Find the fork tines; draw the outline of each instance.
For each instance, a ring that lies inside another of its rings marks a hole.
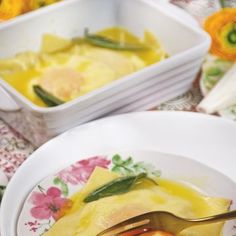
[[[152,212],[150,212],[128,219],[123,221],[97,234],[97,236],[113,236],[118,235],[125,232],[136,229],[140,229],[144,227],[149,227],[152,220]]]

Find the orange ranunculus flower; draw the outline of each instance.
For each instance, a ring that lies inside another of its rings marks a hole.
[[[213,54],[222,58],[234,61],[236,61],[236,8],[225,8],[215,13],[206,19],[204,26],[205,30],[210,34],[212,39],[212,43],[210,51]]]
[[[10,19],[15,17],[19,15],[24,11],[25,5],[25,1],[23,0],[3,0],[1,1],[0,2],[0,21],[2,21]]]
[[[0,21],[4,21],[15,17],[26,12],[28,12],[39,8],[45,6],[52,4],[61,0],[0,0]]]

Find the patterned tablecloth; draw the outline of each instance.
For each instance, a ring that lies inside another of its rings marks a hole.
[[[1,197],[1,193],[4,188],[2,185],[5,186],[10,179],[18,168],[30,154],[34,151],[34,147],[20,135],[13,130],[8,126],[0,119],[0,199]],[[185,94],[162,104],[154,108],[154,110],[174,110],[195,111],[195,108],[202,98],[199,89],[197,81],[191,90]],[[220,7],[220,0],[167,0],[185,9],[198,19],[197,20],[201,23],[204,17],[219,9]],[[225,4],[236,4],[236,0],[224,0]]]

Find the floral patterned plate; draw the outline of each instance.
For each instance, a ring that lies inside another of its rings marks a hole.
[[[204,96],[206,96],[210,91],[222,77],[230,68],[232,66],[232,62],[221,59],[218,58],[214,56],[208,55],[208,56],[205,61],[202,68],[202,75],[200,81],[200,88],[203,95]],[[227,108],[218,112],[220,116],[236,121],[236,103],[235,105]]]
[[[236,184],[232,181],[222,174],[193,160],[178,156],[151,151],[128,151],[117,154],[107,155],[101,156],[101,155],[83,159],[78,161],[70,166],[44,179],[36,186],[33,189],[27,198],[19,217],[17,231],[17,236],[41,236],[52,227],[55,222],[63,216],[63,212],[72,204],[70,197],[76,192],[80,190],[87,181],[96,166],[99,166],[124,175],[136,174],[145,172],[150,176],[162,176],[166,178],[176,179],[181,182],[186,182],[192,185],[208,195],[233,199],[231,209],[236,209]],[[224,228],[224,235],[231,236],[236,235],[236,228],[233,226],[236,222],[228,222]]]

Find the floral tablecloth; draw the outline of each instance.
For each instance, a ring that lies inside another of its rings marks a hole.
[[[30,142],[26,140],[20,135],[8,126],[0,119],[0,198],[3,191],[8,182],[14,174],[18,168],[24,161],[34,150],[34,146]],[[223,1],[225,5],[232,6],[236,6],[236,0],[171,0],[165,0],[171,2],[183,8],[194,16],[201,23],[206,16],[219,9]],[[198,81],[196,82],[191,90],[185,94],[162,104],[154,108],[153,110],[172,110],[195,111],[196,106],[202,98],[201,94],[199,90]]]

